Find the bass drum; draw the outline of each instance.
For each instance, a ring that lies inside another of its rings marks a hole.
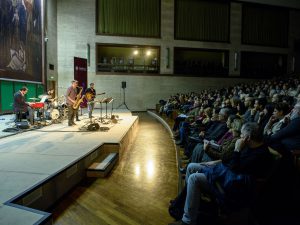
[[[60,115],[59,110],[57,109],[53,109],[50,113],[51,119],[54,120],[58,119]]]

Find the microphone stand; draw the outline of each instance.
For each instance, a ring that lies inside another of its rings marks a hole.
[[[129,109],[125,101],[125,88],[122,87],[123,91],[123,103],[122,103],[116,108],[118,109],[122,106],[124,105],[128,111]]]

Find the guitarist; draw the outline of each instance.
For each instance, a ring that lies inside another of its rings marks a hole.
[[[95,102],[94,104],[94,100],[96,96],[96,90],[94,88],[94,83],[90,83],[90,87],[86,89],[85,94],[87,100],[88,112],[89,118],[92,118],[92,113],[94,108]]]

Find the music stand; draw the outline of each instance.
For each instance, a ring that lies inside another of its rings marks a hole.
[[[107,114],[107,104],[113,102],[113,98],[111,97],[107,98],[106,98],[104,102],[106,105],[106,113],[105,118],[108,119],[109,118]]]
[[[103,122],[102,111],[102,103],[104,103],[104,101],[108,98],[103,98],[97,101],[100,103],[100,116],[98,120],[99,121],[102,123]]]
[[[125,101],[125,96],[126,82],[124,81],[121,82],[122,85],[121,86],[123,90],[123,103],[122,103],[116,108],[118,109],[122,106],[124,105],[128,111],[129,109]]]

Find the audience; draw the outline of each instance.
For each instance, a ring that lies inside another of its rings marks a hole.
[[[191,163],[187,169],[186,183],[187,189],[183,216],[181,220],[170,224],[170,225],[183,224],[181,225],[188,224],[197,225],[201,218],[198,218],[198,211],[200,207],[202,194],[213,196],[217,199],[223,207],[240,207],[249,203],[252,199],[254,188],[254,179],[265,175],[271,162],[271,156],[269,151],[263,140],[263,136],[260,131],[259,126],[255,123],[245,123],[241,130],[241,138],[236,141],[234,152],[231,160],[227,163],[219,161],[214,161],[210,163]],[[222,191],[217,188],[216,181],[222,187]]]
[[[300,81],[295,78],[277,79],[260,81],[252,84],[239,84],[232,87],[215,90],[203,90],[198,93],[178,94],[170,97],[167,101],[161,100],[161,106],[160,113],[172,118],[175,114],[179,115],[175,120],[175,124],[173,128],[176,143],[184,148],[184,155],[179,162],[181,167],[180,172],[185,173],[186,186],[177,198],[171,201],[169,212],[177,220],[182,219],[177,224],[197,224],[202,218],[197,219],[199,207],[201,208],[201,197],[203,193],[211,195],[212,199],[217,199],[218,205],[224,208],[238,207],[251,202],[252,191],[251,187],[253,179],[264,174],[268,169],[270,158],[268,146],[282,155],[277,173],[287,185],[292,185],[295,179],[295,171],[291,151],[300,149]],[[219,193],[215,186],[215,179],[220,176],[226,176],[221,179],[221,186],[225,193]],[[277,186],[288,192],[286,186],[277,184],[270,187],[269,193],[274,193]],[[239,182],[237,190],[236,185],[229,185],[232,179],[236,182],[235,177],[242,178],[242,186]],[[241,138],[239,140],[239,130],[243,123]],[[273,182],[278,179],[273,178]]]

